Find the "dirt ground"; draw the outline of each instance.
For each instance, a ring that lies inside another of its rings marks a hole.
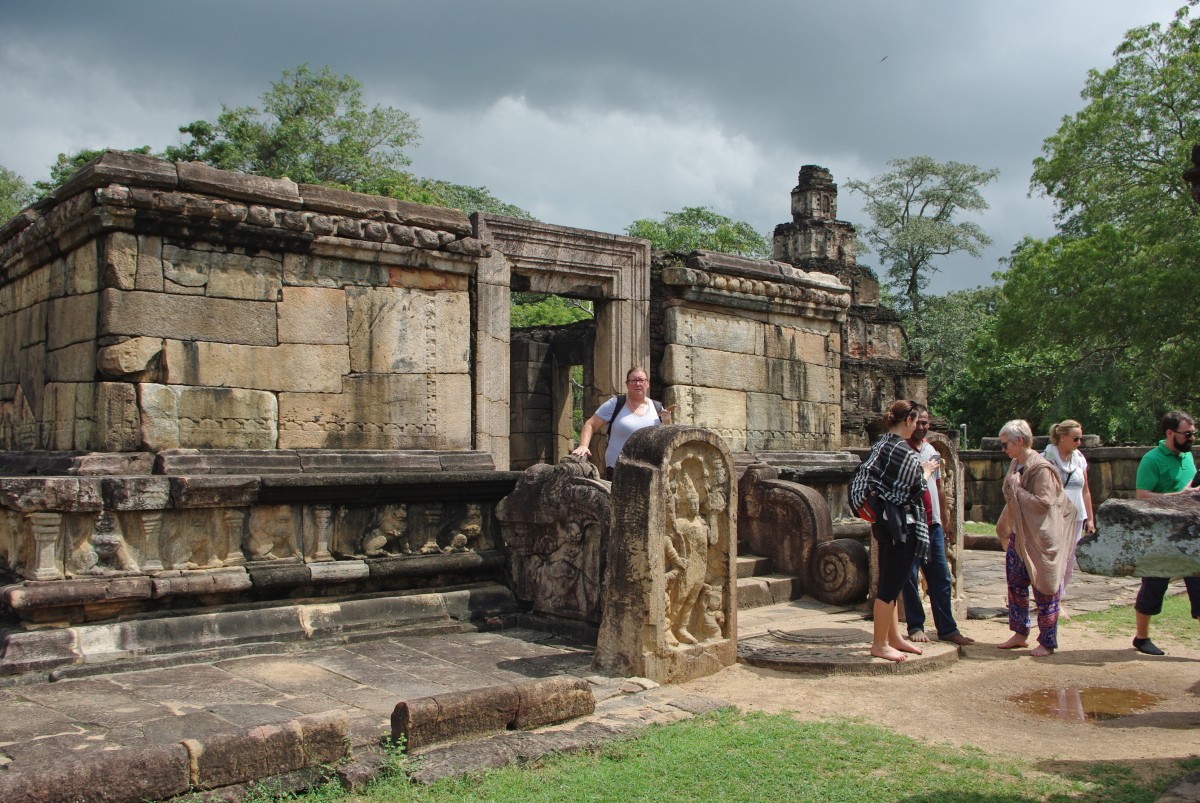
[[[1061,622],[1059,630],[1060,648],[1050,658],[1031,658],[1028,649],[1009,651],[994,647],[1010,635],[1004,619],[964,622],[963,633],[978,640],[951,666],[919,673],[876,676],[827,676],[796,674],[739,664],[680,687],[726,700],[745,710],[790,711],[811,719],[853,718],[880,725],[928,742],[975,746],[989,752],[1036,760],[1036,765],[1050,770],[1079,762],[1123,761],[1144,777],[1154,775],[1160,759],[1200,756],[1200,652],[1161,639],[1157,642],[1169,653],[1161,657],[1144,656],[1131,649],[1129,636],[1107,636],[1081,623]],[[1082,689],[1113,688],[1158,695],[1158,702],[1137,713],[1100,721],[1075,721],[1034,713],[1032,704],[1011,699],[1040,690],[1049,690],[1050,699],[1072,704],[1069,691],[1060,696],[1058,689]]]

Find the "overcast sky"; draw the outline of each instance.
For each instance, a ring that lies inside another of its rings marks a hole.
[[[252,105],[283,70],[305,63],[359,79],[368,103],[396,106],[421,119],[422,143],[410,152],[415,174],[486,187],[546,222],[619,233],[633,220],[700,205],[751,223],[768,238],[776,224],[790,220],[789,194],[802,164],[825,165],[841,186],[839,217],[865,228],[859,199],[843,184],[883,173],[889,160],[921,154],[1001,169],[1000,179],[983,191],[992,208],[976,219],[996,242],[983,259],[955,258],[934,278],[935,293],[990,283],[999,261],[1021,238],[1053,232],[1050,203],[1027,194],[1031,163],[1064,115],[1076,112],[1088,69],[1110,67],[1113,51],[1129,28],[1169,20],[1184,0],[860,0],[743,0],[739,4],[708,0],[571,2],[567,0],[342,0],[334,2],[244,0],[71,2],[6,0],[0,13],[0,163],[31,181],[45,178],[57,153],[87,148],[150,146],[157,151],[180,141],[179,125],[198,119],[214,119],[223,105]],[[872,253],[859,260],[877,269]]]

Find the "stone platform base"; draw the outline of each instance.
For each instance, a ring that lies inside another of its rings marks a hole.
[[[959,659],[961,650],[954,644],[935,641],[923,646],[923,655],[911,655],[905,662],[894,662],[870,656],[871,634],[868,629],[849,625],[790,630],[772,630],[765,634],[740,640],[738,646],[738,660],[751,665],[784,671],[824,675],[841,674],[875,675],[882,674],[905,674],[946,667]]]
[[[483,583],[436,592],[370,595],[333,601],[298,601],[227,607],[171,616],[156,616],[69,628],[0,632],[0,686],[6,678],[21,683],[20,675],[47,671],[51,680],[117,671],[210,660],[231,655],[282,652],[309,641],[368,638],[382,633],[415,635],[459,632],[501,626],[518,613],[518,604],[507,587],[494,583]]]

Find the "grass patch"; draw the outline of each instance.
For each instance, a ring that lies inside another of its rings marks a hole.
[[[966,534],[979,535],[995,535],[996,529],[995,525],[983,522],[976,522],[968,521],[964,523],[964,531]]]
[[[1189,599],[1186,594],[1173,593],[1169,591],[1160,614],[1152,618],[1150,636],[1159,646],[1174,645],[1200,649],[1200,628],[1191,616]],[[1105,634],[1114,636],[1125,635],[1132,638],[1135,621],[1135,613],[1132,606],[1119,606],[1100,611],[1073,615],[1069,623],[1060,620],[1060,626],[1078,623],[1086,624]]]
[[[990,755],[976,749],[922,743],[879,727],[855,721],[805,722],[786,714],[742,713],[730,710],[644,731],[640,736],[611,743],[595,753],[556,756],[535,767],[510,767],[426,787],[413,786],[401,775],[381,779],[362,793],[350,795],[328,787],[296,800],[365,803],[392,801],[673,801],[680,800],[799,801],[1152,801],[1172,779],[1189,771],[1184,762],[1173,762],[1151,782],[1139,782],[1130,771],[1108,764],[1051,772],[1034,771],[1019,761]]]

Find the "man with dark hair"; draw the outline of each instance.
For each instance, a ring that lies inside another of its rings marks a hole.
[[[1196,426],[1191,416],[1181,411],[1171,411],[1161,418],[1160,427],[1163,437],[1159,444],[1144,455],[1139,464],[1136,477],[1136,499],[1148,499],[1185,493],[1196,494],[1189,486],[1197,471],[1191,451],[1196,437]],[[1160,613],[1170,578],[1144,577],[1135,602],[1136,630],[1133,645],[1138,651],[1151,655],[1163,655],[1164,651],[1157,647],[1149,638],[1149,628],[1151,617]],[[1200,622],[1200,577],[1184,578],[1191,606],[1191,615]]]
[[[960,633],[952,612],[951,598],[952,578],[945,551],[945,539],[942,524],[946,516],[945,499],[940,483],[941,471],[940,466],[928,479],[925,499],[930,542],[929,556],[925,562],[915,562],[910,576],[901,589],[909,640],[915,642],[928,642],[929,638],[924,631],[925,617],[918,586],[918,567],[925,575],[933,617],[939,640],[961,645],[973,644],[974,640]],[[927,407],[918,403],[915,407],[918,414],[916,427],[907,442],[917,453],[922,463],[934,460],[940,465],[940,456],[926,438],[930,427],[930,415]]]

